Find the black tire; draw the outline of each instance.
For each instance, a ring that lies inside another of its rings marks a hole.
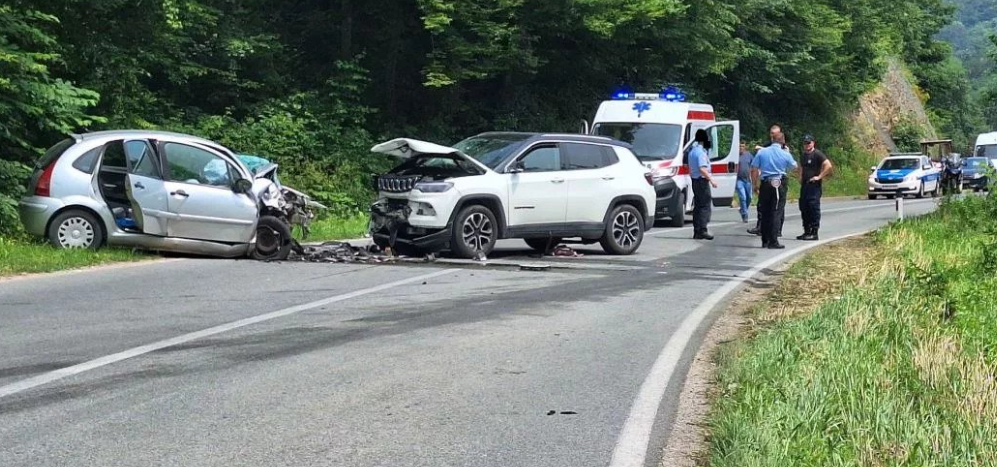
[[[670,227],[679,228],[684,227],[686,220],[686,214],[685,210],[686,206],[686,196],[684,191],[679,193],[678,214],[672,216],[668,224]]]
[[[100,248],[104,242],[104,226],[94,215],[87,211],[79,209],[70,209],[59,214],[50,222],[47,233],[47,240],[55,247],[61,249],[86,249],[95,250]]]
[[[876,195],[869,194],[868,197],[869,200],[875,200],[879,197]]]
[[[545,254],[557,247],[561,243],[562,239],[558,237],[554,237],[550,238],[535,238],[523,239],[529,247],[541,253]]]
[[[454,221],[450,244],[452,253],[459,258],[473,259],[480,253],[487,257],[493,250],[498,239],[498,224],[495,216],[489,208],[481,205],[472,205],[460,210]]]
[[[287,259],[291,251],[293,238],[289,224],[282,219],[272,216],[262,216],[259,220],[257,226],[256,242],[250,254],[252,259],[268,261],[281,261]]]
[[[925,198],[925,183],[922,181],[920,188],[916,195],[916,198],[921,199]]]
[[[638,209],[630,205],[619,205],[612,209],[605,227],[605,233],[600,241],[601,245],[606,252],[613,255],[631,255],[635,253],[643,241],[645,227],[643,218]]]

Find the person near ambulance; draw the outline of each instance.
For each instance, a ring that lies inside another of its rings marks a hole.
[[[694,239],[701,240],[712,240],[715,238],[708,231],[708,224],[711,220],[712,206],[712,188],[717,188],[718,184],[713,179],[709,154],[712,144],[706,131],[701,129],[696,131],[693,144],[689,151],[689,158],[688,163],[692,185],[694,206],[693,211]]]
[[[783,197],[779,199],[776,214],[776,238],[781,238],[785,219],[785,213],[786,199]],[[777,139],[782,141],[781,148],[792,156],[792,152],[786,143],[787,140],[782,130],[780,125],[772,125],[770,128],[770,142],[775,142]],[[762,235],[761,230],[761,210],[759,206],[758,213],[758,218],[756,222],[756,226],[752,229],[748,229],[748,233],[755,235]],[[762,146],[756,146],[756,158],[757,156],[757,151],[764,149]]]
[[[801,157],[801,176],[800,209],[802,218],[804,233],[796,239],[803,241],[815,241],[819,239],[818,232],[820,227],[821,213],[822,181],[827,178],[833,169],[833,165],[824,153],[816,148],[816,142],[813,136],[808,134],[804,138],[804,151]]]
[[[780,134],[775,138],[771,144],[758,152],[751,164],[753,175],[759,188],[759,206],[762,242],[762,247],[769,249],[785,249],[778,240],[779,216],[779,204],[785,200],[787,193],[788,172],[797,167],[797,163],[789,152],[784,149],[785,137]]]
[[[747,142],[741,141],[739,147],[740,151],[736,184],[736,193],[738,197],[740,214],[743,223],[748,223],[749,211],[752,201],[753,190],[750,172],[751,170],[750,165],[754,156],[747,148]]]

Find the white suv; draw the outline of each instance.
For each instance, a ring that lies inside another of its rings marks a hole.
[[[489,254],[499,239],[522,238],[533,248],[543,250],[565,238],[578,238],[585,244],[600,242],[607,254],[632,255],[641,245],[645,231],[654,223],[655,195],[651,174],[632,153],[627,144],[610,138],[576,135],[517,133],[485,133],[463,140],[452,148],[417,140],[397,139],[375,146],[371,151],[406,159],[399,166],[374,180],[381,198],[372,206],[371,234],[378,245],[412,252],[433,251],[448,248],[458,257],[468,258]]]

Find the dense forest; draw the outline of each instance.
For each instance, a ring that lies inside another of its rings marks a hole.
[[[964,141],[984,124],[983,85],[971,84],[971,77],[939,32],[954,21],[957,7],[942,0],[6,0],[0,5],[0,235],[16,231],[16,199],[39,152],[69,132],[112,128],[156,128],[206,135],[240,151],[275,158],[289,182],[346,213],[368,202],[368,174],[386,162],[370,155],[368,149],[378,139],[406,135],[449,144],[483,129],[577,131],[579,119],[590,118],[597,104],[621,84],[650,90],[669,83],[681,87],[693,99],[714,104],[725,117],[737,118],[754,139],[763,136],[769,124],[781,123],[795,136],[815,131],[826,143],[847,150],[846,117],[859,96],[877,84],[887,57],[900,57],[914,74],[942,131]],[[993,63],[973,52],[973,84],[990,74]],[[993,12],[993,0],[971,10]],[[993,105],[989,106],[990,125],[995,125]]]

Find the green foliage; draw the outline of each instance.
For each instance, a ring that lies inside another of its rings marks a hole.
[[[901,152],[920,152],[921,148],[920,143],[924,135],[924,130],[918,122],[910,115],[904,115],[900,121],[895,124],[892,133],[892,137],[897,147],[897,150]]]
[[[132,252],[131,250],[106,248],[98,251],[77,249],[55,249],[50,244],[26,242],[0,236],[0,277],[20,274],[41,273],[71,269],[77,269],[115,262],[138,261],[151,258],[150,256]]]

